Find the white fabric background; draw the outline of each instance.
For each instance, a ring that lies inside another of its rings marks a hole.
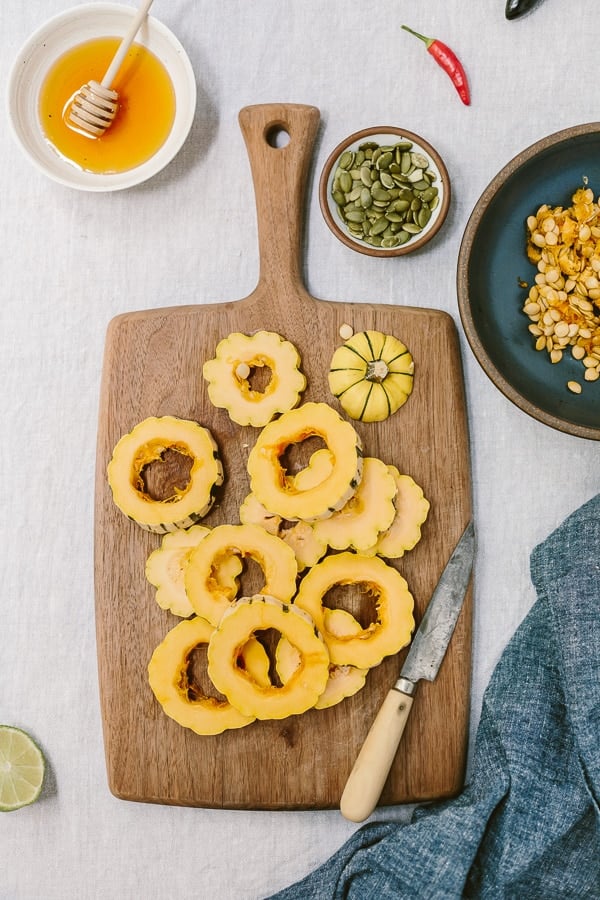
[[[211,811],[133,804],[114,799],[106,785],[96,671],[93,594],[93,488],[98,394],[106,325],[115,314],[134,309],[240,298],[252,290],[258,277],[253,188],[237,115],[246,104],[283,101],[314,104],[322,113],[309,201],[304,267],[308,291],[323,298],[402,303],[445,309],[459,322],[455,286],[456,261],[463,230],[477,198],[494,175],[519,151],[548,133],[599,118],[597,80],[600,16],[596,0],[546,0],[528,17],[512,23],[504,19],[504,0],[420,0],[364,0],[360,3],[308,0],[156,0],[152,13],[175,32],[190,54],[198,84],[198,109],[191,136],[176,160],[156,179],[136,189],[110,195],[81,194],[48,182],[22,158],[5,125],[0,131],[0,381],[2,396],[0,431],[0,720],[27,728],[43,745],[51,770],[42,801],[0,819],[0,900],[70,900],[202,898],[260,898],[302,876],[330,855],[354,829],[337,812],[287,813]],[[504,645],[534,600],[528,569],[530,552],[569,512],[599,490],[598,443],[564,435],[534,421],[511,405],[484,376],[461,334],[471,429],[474,501],[479,538],[476,572],[472,730],[476,727],[484,688]],[[442,234],[428,252],[386,262],[351,252],[333,239],[320,216],[315,180],[329,151],[346,133],[381,122],[399,124],[426,136],[444,156],[453,182],[453,204]],[[1,76],[4,83],[18,48],[43,21],[71,5],[62,0],[32,0],[0,5]],[[471,83],[472,107],[466,108],[424,47],[399,29],[404,22],[453,46],[465,63]],[[410,810],[396,809],[375,814],[406,819]],[[108,260],[95,276],[95,260]]]

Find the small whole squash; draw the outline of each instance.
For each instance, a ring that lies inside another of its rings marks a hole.
[[[413,358],[406,346],[395,336],[372,330],[356,333],[335,351],[331,361],[328,379],[331,391],[351,418],[366,422],[384,421],[405,403],[412,392],[414,371]]]

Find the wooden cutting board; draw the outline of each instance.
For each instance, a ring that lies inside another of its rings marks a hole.
[[[118,439],[147,416],[173,415],[195,420],[209,427],[221,450],[226,476],[223,494],[203,524],[238,523],[238,507],[248,492],[247,457],[259,430],[234,425],[225,411],[210,406],[201,364],[213,355],[217,342],[233,331],[273,330],[296,344],[309,385],[303,398],[337,404],[328,391],[327,374],[332,352],[340,344],[339,327],[346,322],[356,330],[375,329],[398,336],[409,348],[415,360],[414,390],[406,405],[384,423],[357,425],[366,454],[376,456],[416,479],[432,505],[419,545],[395,563],[408,582],[415,599],[415,617],[418,623],[444,566],[471,515],[469,444],[462,373],[456,329],[451,317],[440,311],[399,306],[323,301],[309,295],[302,283],[300,256],[304,197],[319,111],[302,105],[262,105],[243,108],[239,118],[251,162],[257,205],[260,275],[256,290],[240,301],[133,312],[112,319],[107,334],[99,416],[96,487],[95,544],[96,621],[100,694],[109,787],[117,797],[129,800],[223,808],[272,809],[311,809],[336,807],[351,767],[383,697],[397,677],[406,651],[370,671],[364,690],[328,710],[315,710],[280,721],[264,721],[217,736],[198,736],[165,716],[147,684],[147,664],[154,649],[178,619],[158,607],[144,573],[145,560],[161,541],[127,519],[113,504],[105,469]],[[452,796],[462,788],[467,742],[471,648],[471,597],[469,593],[437,681],[420,685],[409,724],[380,802],[384,805]],[[290,137],[286,147],[272,146],[272,129],[283,129]]]

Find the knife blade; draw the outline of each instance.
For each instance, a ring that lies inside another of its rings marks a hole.
[[[433,681],[436,677],[454,631],[469,583],[475,555],[475,525],[470,521],[459,540],[442,573],[415,635],[398,679],[386,696],[364,742],[342,793],[340,809],[344,817],[355,822],[364,821],[375,809],[393,762],[412,707],[416,685],[422,679]]]

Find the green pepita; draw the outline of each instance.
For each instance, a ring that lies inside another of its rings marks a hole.
[[[339,181],[340,187],[345,193],[349,192],[352,188],[352,177],[347,171],[343,171],[339,177]]]
[[[430,209],[424,206],[418,213],[417,219],[417,223],[423,228],[426,226],[430,219],[432,214]]]
[[[358,209],[352,209],[346,213],[346,218],[348,222],[353,223],[361,223],[365,220],[365,215],[363,211]]]

